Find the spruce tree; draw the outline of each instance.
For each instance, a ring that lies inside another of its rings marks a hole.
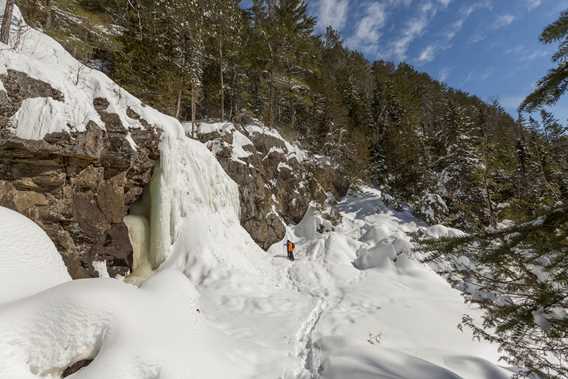
[[[561,43],[558,50],[552,58],[557,65],[555,68],[551,69],[547,75],[539,81],[536,88],[524,101],[521,106],[521,109],[530,112],[534,111],[546,105],[551,105],[555,104],[568,88],[568,10],[562,12],[558,19],[544,30],[540,37],[541,43],[550,44],[557,42]]]
[[[454,239],[422,240],[422,248],[425,253],[425,262],[436,262],[438,267],[450,268],[442,271],[453,285],[465,294],[467,301],[479,306],[483,313],[482,323],[478,323],[466,314],[463,319],[463,324],[471,328],[476,336],[500,345],[503,360],[512,366],[520,369],[519,376],[529,377],[532,373],[544,378],[565,378],[568,374],[568,368],[565,364],[568,358],[568,209],[560,207],[545,213],[535,220],[506,229],[485,232]]]

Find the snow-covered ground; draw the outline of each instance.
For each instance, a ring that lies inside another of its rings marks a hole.
[[[161,159],[152,184],[151,257],[161,268],[139,287],[112,279],[70,281],[52,244],[37,226],[8,210],[0,210],[0,379],[58,379],[66,367],[85,358],[95,360],[71,377],[75,379],[96,378],[144,379],[237,378],[503,378],[509,375],[494,365],[497,355],[494,347],[473,341],[469,332],[460,333],[455,327],[464,312],[476,312],[466,307],[458,293],[428,267],[412,259],[408,233],[421,229],[435,236],[458,232],[440,226],[429,228],[407,214],[394,212],[381,204],[381,194],[369,189],[344,199],[339,206],[343,222],[333,231],[313,209],[299,226],[289,227],[288,236],[298,244],[297,262],[287,261],[282,241],[267,252],[262,251],[240,225],[238,189],[205,146],[186,137],[180,122],[140,103],[103,74],[82,67],[53,40],[37,31],[29,30],[18,38],[16,49],[0,45],[0,74],[14,69],[49,83],[64,94],[64,102],[45,97],[26,100],[12,120],[13,132],[22,137],[39,139],[49,132],[60,130],[83,130],[89,120],[104,126],[93,106],[93,98],[104,96],[127,128],[145,127],[136,119],[128,117],[128,106],[152,125],[162,128]],[[250,133],[268,133],[251,125]]]
[[[312,208],[302,223],[289,229],[287,236],[297,242],[297,261],[287,261],[283,244],[274,245],[267,254],[259,249],[239,225],[217,217],[205,207],[184,217],[171,254],[161,270],[139,288],[111,279],[96,279],[68,282],[33,296],[0,306],[0,378],[57,378],[69,364],[85,358],[96,358],[92,364],[75,374],[73,378],[224,378],[228,375],[233,378],[506,378],[511,375],[496,365],[497,354],[494,346],[473,341],[470,332],[459,332],[456,326],[464,312],[476,312],[466,307],[460,295],[428,267],[413,259],[408,233],[419,230],[432,235],[451,235],[459,232],[442,226],[429,227],[422,225],[406,213],[398,213],[383,206],[379,192],[367,189],[349,196],[339,204],[343,222],[333,231],[329,231],[329,224]],[[38,264],[19,269],[31,273]],[[0,237],[4,242],[11,239],[4,232]]]

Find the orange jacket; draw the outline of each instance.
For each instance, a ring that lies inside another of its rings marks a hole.
[[[289,241],[287,243],[287,251],[288,253],[292,253],[293,252],[295,248],[295,244],[293,242]]]

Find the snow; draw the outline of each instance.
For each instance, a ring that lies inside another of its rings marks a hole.
[[[231,378],[432,378],[510,378],[510,373],[495,364],[497,355],[494,346],[473,341],[470,332],[459,333],[455,326],[465,312],[477,312],[464,305],[462,297],[427,266],[417,262],[409,254],[409,232],[440,228],[421,225],[407,214],[385,208],[376,192],[368,191],[352,195],[340,203],[343,220],[334,230],[313,206],[300,224],[289,228],[287,234],[297,245],[297,262],[291,263],[285,257],[283,242],[274,245],[266,255],[239,226],[237,210],[231,202],[214,203],[207,193],[194,197],[188,212],[176,226],[176,237],[170,254],[158,272],[138,288],[112,279],[97,279],[69,282],[32,297],[0,307],[0,377],[29,379],[43,377],[47,373],[57,376],[73,361],[96,358],[93,363],[76,374],[77,378],[113,377],[170,379],[192,377]],[[353,263],[371,250],[381,262],[359,270]],[[179,176],[192,175],[195,180],[202,171],[190,171]],[[217,163],[201,155],[205,166]],[[210,192],[220,194],[214,190],[220,183],[212,183]],[[184,146],[199,153],[201,148]]]
[[[217,132],[223,134],[235,130],[234,125],[228,122],[199,122],[199,134],[207,134]],[[191,123],[184,123],[186,129],[191,129]]]
[[[78,63],[49,37],[31,29],[17,50],[4,50],[0,58],[0,70],[17,69],[51,84],[66,96],[63,105],[52,99],[34,100],[13,119],[16,134],[38,139],[62,125],[54,121],[63,114],[71,130],[83,130],[88,119],[104,127],[92,104],[94,97],[105,97],[127,127],[144,127],[126,115],[128,106],[162,131],[161,157],[146,198],[139,205],[140,211],[127,220],[138,263],[133,284],[105,278],[69,281],[58,252],[37,225],[11,211],[0,209],[2,250],[0,257],[0,312],[0,378],[23,379],[58,378],[66,367],[85,358],[95,361],[72,376],[77,379],[104,378],[139,379],[237,378],[380,378],[435,378],[494,379],[509,378],[511,373],[497,366],[496,346],[473,341],[470,331],[459,332],[456,326],[465,312],[479,318],[479,312],[465,305],[459,293],[429,267],[414,260],[409,234],[455,235],[459,232],[442,226],[429,227],[405,211],[394,211],[384,205],[385,194],[368,188],[350,195],[337,206],[342,222],[334,228],[315,207],[310,208],[301,224],[287,228],[287,236],[297,244],[296,262],[287,261],[282,240],[264,253],[240,225],[239,189],[203,144],[186,137],[184,127],[176,120],[143,105],[101,73],[83,68],[77,85]],[[277,131],[257,125],[247,125],[247,134],[266,133],[282,138]],[[287,149],[301,161],[303,152],[286,142]],[[237,135],[237,145],[242,148],[249,142]],[[25,120],[37,120],[37,124],[23,124]]]
[[[64,103],[48,98],[32,98],[23,100],[21,107],[11,119],[12,123],[15,127],[14,135],[15,133],[19,138],[36,140],[41,139],[48,133],[59,132],[67,130],[66,121],[65,107]],[[22,127],[25,125],[37,125],[37,127],[30,128]]]
[[[302,149],[299,145],[290,143],[284,138],[282,136],[278,130],[265,126],[260,120],[256,120],[252,123],[248,124],[243,127],[249,134],[253,135],[257,134],[266,135],[273,137],[282,141],[285,146],[288,153],[288,159],[295,158],[299,161],[297,162],[302,162],[308,159],[308,152]]]
[[[70,362],[96,358],[91,364],[72,377],[81,379],[108,378],[134,379],[143,378],[224,378],[229,369],[233,378],[248,377],[238,346],[226,335],[213,326],[198,310],[198,292],[183,275],[170,271],[155,276],[144,284],[141,289],[110,279],[95,279],[70,282],[54,288],[48,292],[7,306],[2,309],[0,328],[0,377],[13,379],[58,378]]]
[[[36,224],[22,215],[6,208],[0,207],[0,304],[26,297],[37,293],[47,288],[69,281],[70,277],[56,248],[45,232]]]
[[[41,139],[47,134],[64,130],[73,131],[84,131],[89,122],[93,122],[103,129],[104,125],[92,102],[97,98],[105,98],[110,102],[106,112],[116,113],[126,128],[145,128],[139,120],[128,117],[127,108],[131,109],[152,125],[171,128],[181,128],[180,124],[173,118],[166,116],[151,108],[146,106],[133,96],[113,82],[103,73],[86,67],[76,60],[57,42],[45,34],[26,26],[17,5],[14,9],[14,20],[12,28],[10,46],[1,45],[0,66],[0,74],[6,74],[8,70],[23,72],[32,78],[43,81],[62,93],[64,98],[63,102],[50,98],[34,98],[25,100],[18,112],[10,119],[13,132],[20,137],[30,139]],[[4,0],[0,4],[0,10],[4,5]]]
[[[254,145],[245,135],[238,131],[233,131],[233,139],[232,148],[233,146],[232,155],[232,159],[238,161],[242,159],[250,157],[252,153],[245,150],[244,147]]]

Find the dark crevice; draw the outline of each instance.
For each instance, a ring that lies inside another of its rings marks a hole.
[[[84,359],[86,360],[81,360],[71,365],[64,370],[62,374],[62,378],[68,377],[69,376],[77,372],[81,369],[87,366],[93,362],[93,359]]]

